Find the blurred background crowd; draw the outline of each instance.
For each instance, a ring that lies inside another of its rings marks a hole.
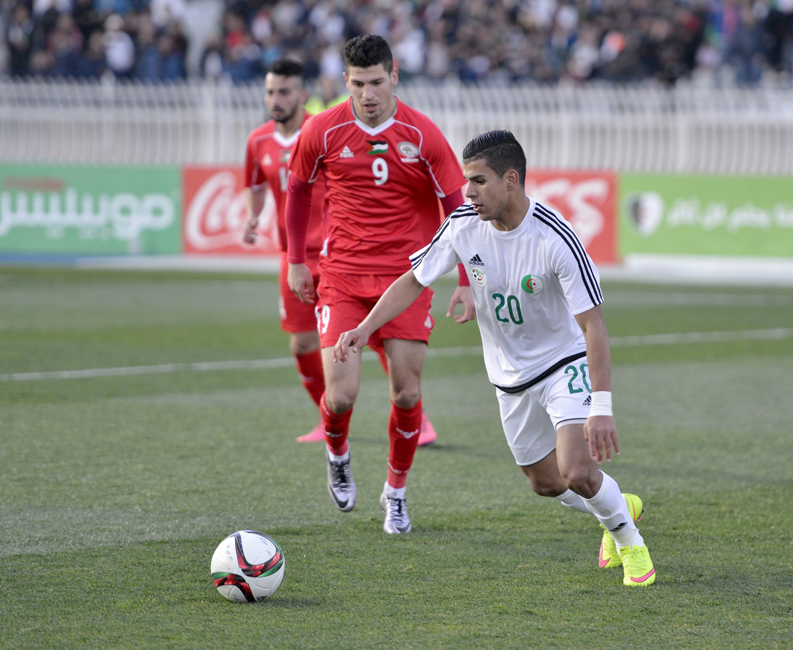
[[[704,71],[725,83],[752,85],[772,76],[793,79],[793,0],[0,0],[0,75],[98,78],[103,75],[148,81],[227,77],[242,82],[260,78],[275,59],[288,55],[304,61],[308,78],[325,86],[329,97],[341,90],[343,43],[359,33],[377,33],[389,39],[398,61],[401,78],[443,79],[454,76],[464,82],[532,80],[542,82],[601,80],[627,82],[653,78],[664,84]]]

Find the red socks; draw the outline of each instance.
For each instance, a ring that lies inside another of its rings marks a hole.
[[[295,356],[298,370],[302,383],[314,402],[318,406],[325,389],[321,351],[317,350],[304,355]]]
[[[320,413],[324,426],[326,443],[331,452],[335,455],[340,456],[346,453],[349,448],[347,441],[349,430],[349,425],[353,408],[341,414],[336,414],[330,411],[325,402],[324,393],[320,402]]]
[[[393,488],[405,488],[407,475],[411,467],[418,444],[422,417],[422,402],[421,398],[412,408],[402,408],[393,404],[389,420],[389,433],[390,447],[387,482]]]

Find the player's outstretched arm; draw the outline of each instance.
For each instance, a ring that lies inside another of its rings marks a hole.
[[[353,330],[342,333],[333,349],[333,361],[345,362],[349,354],[359,352],[367,342],[372,333],[407,309],[418,297],[425,288],[416,278],[412,270],[409,270],[394,282],[383,294],[367,317]]]
[[[585,437],[588,442],[591,457],[598,463],[611,460],[612,446],[617,456],[620,452],[615,420],[611,411],[611,360],[608,334],[601,307],[597,306],[574,317],[583,331],[587,346],[587,358],[593,397],[593,405],[591,413],[584,426]],[[607,406],[603,405],[603,400],[607,400]]]

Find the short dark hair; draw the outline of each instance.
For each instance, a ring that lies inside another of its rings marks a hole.
[[[382,64],[385,70],[390,73],[393,69],[393,54],[386,40],[381,36],[369,34],[357,36],[349,40],[345,45],[343,58],[345,70],[352,66],[354,67],[367,68],[375,65]]]
[[[287,77],[299,77],[302,81],[304,78],[304,71],[303,64],[293,59],[284,58],[276,60],[269,68],[267,73]]]
[[[484,160],[485,164],[496,172],[499,177],[503,177],[506,172],[512,169],[517,171],[521,186],[525,185],[526,169],[526,158],[523,149],[513,134],[506,130],[493,130],[479,135],[472,139],[464,148],[462,157],[465,164],[478,159]]]

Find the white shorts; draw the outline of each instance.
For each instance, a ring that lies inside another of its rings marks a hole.
[[[556,433],[558,428],[571,424],[583,424],[589,416],[591,397],[591,388],[587,365],[585,357],[570,363],[536,384],[519,393],[512,394],[496,389],[503,429],[509,446],[518,465],[527,466],[539,462],[554,450],[557,444]]]

